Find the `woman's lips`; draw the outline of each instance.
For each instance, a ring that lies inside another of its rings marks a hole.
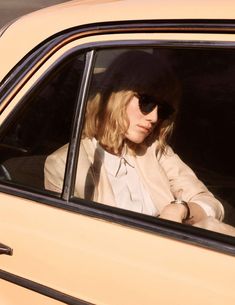
[[[138,128],[142,131],[146,133],[150,133],[151,131],[151,127],[149,127],[141,125],[137,125]]]

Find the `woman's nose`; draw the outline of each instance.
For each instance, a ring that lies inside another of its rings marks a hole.
[[[151,123],[156,123],[158,119],[158,114],[157,105],[151,112],[146,115],[146,119],[149,121],[151,121]]]

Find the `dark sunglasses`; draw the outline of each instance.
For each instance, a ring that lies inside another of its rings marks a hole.
[[[174,108],[168,104],[167,103],[159,102],[156,97],[150,95],[144,94],[139,94],[139,93],[134,95],[138,98],[139,106],[140,111],[145,115],[146,115],[153,111],[156,106],[159,108],[157,108],[159,117],[164,120],[168,119],[174,112]]]

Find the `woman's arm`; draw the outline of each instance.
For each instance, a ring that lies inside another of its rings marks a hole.
[[[200,221],[204,218],[210,216],[214,217],[222,221],[224,214],[224,209],[222,205],[196,176],[192,169],[185,164],[173,151],[169,146],[165,154],[164,154],[158,159],[160,164],[168,178],[170,184],[170,188],[173,195],[174,195],[175,199],[179,199],[179,193],[180,195],[180,200],[187,202],[190,209],[190,215],[191,219],[184,222],[186,223],[195,224],[193,223]],[[178,204],[170,204],[165,207],[161,213],[161,217],[172,220],[174,218],[181,222],[184,218],[184,211],[187,209],[181,204],[184,207],[177,208]],[[177,216],[172,215],[174,214],[178,214]]]
[[[193,202],[188,202],[188,206],[190,211],[189,217],[190,218],[186,219],[188,213],[187,209],[184,205],[180,203],[172,204],[168,204],[162,211],[159,217],[165,219],[169,220],[188,224],[192,225],[204,219],[208,216],[202,207],[197,204]]]

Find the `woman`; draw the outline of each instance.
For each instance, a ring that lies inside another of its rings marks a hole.
[[[222,204],[213,196],[187,165],[183,163],[180,159],[167,144],[167,140],[172,130],[178,107],[179,95],[179,86],[171,70],[163,59],[148,52],[135,50],[123,53],[109,66],[98,84],[88,102],[84,130],[79,152],[78,169],[75,186],[75,195],[81,198],[86,198],[102,203],[174,221],[190,224],[195,224],[208,219],[223,220],[224,212]],[[61,192],[67,152],[67,144],[47,158],[45,166],[45,188],[55,191]]]

